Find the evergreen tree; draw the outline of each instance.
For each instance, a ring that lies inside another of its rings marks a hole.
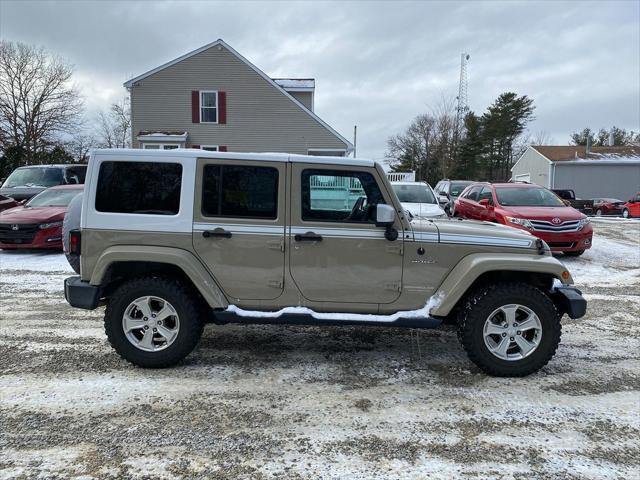
[[[451,178],[474,179],[478,180],[483,164],[483,154],[484,148],[482,126],[479,117],[470,111],[465,117],[464,122],[464,136],[460,142],[458,149],[456,164],[451,173]]]

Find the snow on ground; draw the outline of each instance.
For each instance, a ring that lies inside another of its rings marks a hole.
[[[115,355],[106,341],[102,325],[102,308],[92,313],[70,308],[62,299],[62,279],[72,273],[61,254],[0,253],[0,478],[374,478],[495,478],[602,479],[640,477],[640,222],[595,222],[594,248],[578,258],[557,257],[568,266],[590,303],[586,318],[575,321],[564,319],[562,342],[554,359],[540,372],[520,380],[486,377],[469,362],[458,343],[453,327],[425,331],[356,327],[208,326],[197,350],[179,367],[163,370],[143,370],[131,366]]]

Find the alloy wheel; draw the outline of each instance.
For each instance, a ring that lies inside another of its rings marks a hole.
[[[532,354],[539,345],[542,337],[542,325],[540,320],[533,310],[523,305],[517,304],[508,304],[498,308],[489,315],[485,322],[483,330],[483,336],[486,347],[493,355],[503,360],[512,361],[520,360]]]
[[[138,297],[128,305],[123,315],[122,327],[128,341],[138,349],[149,352],[155,352],[166,349],[174,342],[178,335],[180,324],[178,315],[174,307],[167,300],[154,296]]]

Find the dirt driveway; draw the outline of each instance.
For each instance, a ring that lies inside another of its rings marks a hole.
[[[178,368],[153,372],[132,367],[110,351],[102,327],[102,310],[88,312],[72,309],[63,301],[61,286],[68,269],[61,255],[0,253],[0,478],[421,478],[639,478],[640,467],[640,222],[596,221],[594,248],[582,257],[565,261],[590,302],[586,319],[565,321],[561,345],[555,359],[539,373],[523,379],[498,379],[485,376],[468,361],[452,328],[418,332],[403,330],[357,327],[208,326],[199,348]]]

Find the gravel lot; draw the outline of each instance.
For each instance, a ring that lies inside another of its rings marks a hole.
[[[0,252],[0,478],[401,478],[639,478],[640,466],[640,222],[596,220],[594,247],[581,258],[565,260],[590,303],[587,316],[579,321],[564,320],[562,343],[554,360],[539,373],[523,379],[498,379],[485,376],[468,361],[452,328],[424,331],[355,327],[208,326],[198,349],[178,368],[153,372],[132,367],[114,354],[108,345],[102,327],[102,310],[87,312],[70,308],[62,299],[62,279],[70,273],[61,254]]]

